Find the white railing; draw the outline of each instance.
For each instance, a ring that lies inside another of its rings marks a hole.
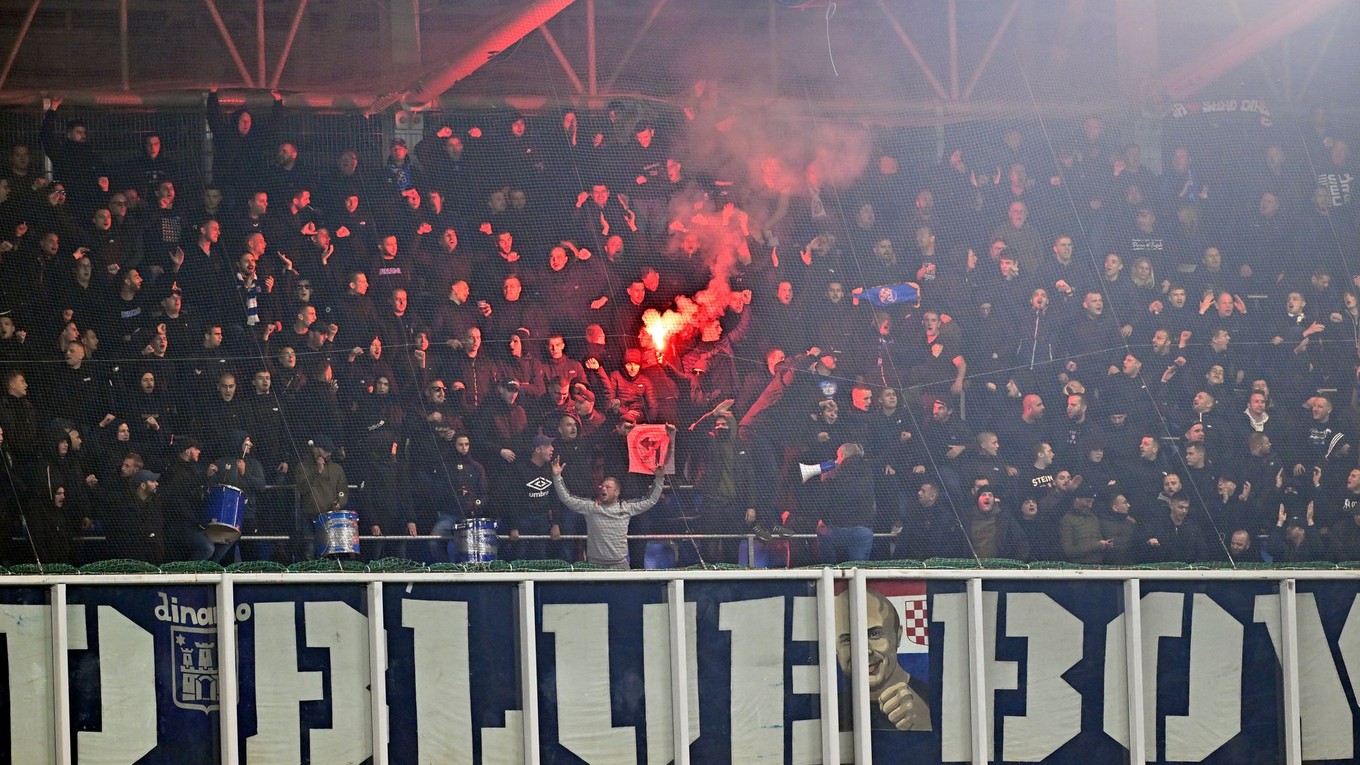
[[[361,585],[367,588],[373,765],[389,763],[386,670],[388,664],[383,592],[386,586],[441,583],[515,583],[518,588],[517,619],[525,763],[539,763],[536,585],[540,584],[654,582],[667,584],[673,738],[677,765],[689,763],[689,665],[697,659],[687,651],[685,594],[687,582],[799,580],[815,584],[822,763],[872,762],[866,630],[866,588],[875,580],[963,581],[967,613],[971,763],[986,763],[989,750],[989,706],[985,651],[984,584],[989,581],[1061,582],[1122,582],[1128,717],[1128,762],[1139,765],[1156,757],[1144,747],[1146,728],[1157,720],[1144,717],[1142,582],[1273,582],[1280,598],[1279,655],[1282,682],[1284,762],[1299,765],[1303,759],[1299,675],[1300,646],[1296,588],[1300,581],[1360,581],[1360,570],[1037,570],[804,569],[788,570],[410,573],[236,573],[147,575],[9,576],[0,579],[0,588],[46,588],[51,616],[54,746],[56,765],[72,763],[72,732],[67,612],[69,587],[215,585],[217,615],[237,615],[237,585]],[[220,696],[221,763],[240,763],[237,670],[239,654],[234,618],[216,619]],[[838,719],[835,590],[841,581],[849,592],[852,644],[853,735],[842,739]],[[11,698],[11,715],[22,700]]]

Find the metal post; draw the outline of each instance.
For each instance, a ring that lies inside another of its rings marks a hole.
[[[1287,579],[1279,582],[1280,606],[1281,657],[1283,685],[1285,762],[1289,765],[1298,765],[1302,764],[1301,739],[1301,707],[1299,680],[1299,657],[1297,599],[1297,580]]]
[[[893,15],[883,0],[876,0],[879,8],[888,21],[890,26],[897,35],[903,45],[921,70],[936,93],[941,100],[948,100],[949,96],[928,64],[925,60],[910,36]]]
[[[522,9],[471,44],[465,46],[451,58],[419,77],[414,78],[408,86],[398,88],[374,99],[373,104],[390,103],[387,98],[406,99],[415,103],[425,103],[438,98],[455,83],[472,73],[492,59],[487,52],[505,50],[542,25],[575,0],[532,0]],[[365,113],[370,116],[387,107],[370,105]],[[384,14],[380,18],[388,20],[393,14]]]
[[[238,50],[231,35],[222,18],[214,0],[204,0],[207,7],[220,35],[224,42],[246,86],[250,88],[256,87],[255,83]],[[0,86],[4,82],[0,80]]]
[[[1277,78],[1269,64],[1264,57],[1265,47],[1261,52],[1254,56],[1253,61],[1270,90],[1271,96],[1276,102],[1288,102],[1287,97],[1280,88],[1277,82]],[[1229,5],[1240,29],[1248,24],[1239,0],[1229,0]]]
[[[1020,6],[1020,0],[1013,0],[991,40],[984,54],[964,89],[961,99],[966,101],[970,98],[974,88],[989,64],[1000,42]]]
[[[257,47],[257,81],[263,85],[267,81],[266,60],[265,13],[264,0],[257,0],[257,21],[256,25]]]
[[[537,662],[537,648],[536,635],[537,631],[534,581],[528,580],[519,584],[520,689],[523,726],[525,765],[537,765],[540,761]]]
[[[956,0],[948,0],[947,8],[948,24],[949,59],[950,91],[951,98],[957,100],[959,95],[958,47],[957,40],[957,15]]]
[[[371,582],[367,589],[368,601],[370,678],[370,691],[372,718],[373,765],[386,765],[389,761],[389,723],[386,687],[387,650],[384,619],[383,582]]]
[[[411,0],[411,10],[413,18],[414,34],[414,56],[417,62],[422,61],[421,32],[420,22],[421,18],[421,0]]]
[[[1129,746],[1129,765],[1145,765],[1147,758],[1145,735],[1146,720],[1144,706],[1143,662],[1141,616],[1141,588],[1139,579],[1130,579],[1124,581],[1124,614]]]
[[[34,17],[42,0],[33,0],[31,5],[22,22],[16,38],[3,68],[0,72],[0,88],[3,88],[14,62],[30,28]]]
[[[1281,42],[1282,72],[1281,78],[1283,82],[1284,95],[1286,103],[1292,106],[1294,103],[1291,58],[1291,36],[1285,36]]]
[[[835,765],[841,762],[839,721],[838,672],[839,667],[836,647],[838,638],[835,621],[835,570],[825,567],[818,583],[817,595],[820,683],[820,710],[822,721],[822,762]]]
[[[119,29],[121,82],[123,91],[130,91],[129,56],[128,4],[128,0],[120,0],[119,19]]]
[[[553,35],[545,24],[537,29],[545,40],[578,94],[585,94],[585,87]]]
[[[406,2],[398,1],[389,3],[389,12],[382,16],[388,24],[388,39],[390,43],[390,62],[396,76],[403,76],[408,72],[417,71],[421,68],[419,38],[419,10],[417,0]]]
[[[673,744],[674,752],[672,765],[689,765],[689,693],[688,672],[689,662],[694,659],[688,655],[687,623],[684,580],[678,579],[670,582],[668,586],[670,641]]]
[[[778,13],[778,4],[773,0],[768,0],[768,48],[769,62],[768,60],[770,83],[769,89],[771,94],[777,94],[779,82],[778,31],[777,19]]]
[[[863,569],[854,569],[848,587],[850,592],[848,607],[851,638],[851,684],[855,763],[859,765],[872,765],[872,746],[869,697],[866,576]]]
[[[971,715],[972,761],[973,765],[986,765],[990,761],[989,732],[991,721],[987,717],[987,688],[985,676],[985,630],[982,582],[980,578],[967,579],[968,635],[968,644],[970,673],[969,682]]]
[[[68,765],[72,764],[71,728],[69,680],[69,644],[67,610],[67,585],[57,584],[52,587],[50,598],[53,672],[54,740],[57,765]],[[22,703],[20,699],[11,699],[11,704]]]
[[[1321,46],[1315,52],[1314,59],[1307,72],[1299,90],[1298,97],[1300,101],[1306,98],[1318,69],[1325,58],[1338,28],[1341,24],[1330,24]]]
[[[1338,7],[1354,5],[1340,0],[1295,0],[1294,2],[1273,4],[1252,20],[1226,36],[1202,48],[1194,58],[1159,76],[1150,86],[1149,95],[1164,96],[1174,101],[1188,98],[1253,57],[1258,56],[1285,36],[1290,35]],[[1123,22],[1123,8],[1125,3],[1147,3],[1155,9],[1158,5],[1150,0],[1116,0],[1116,26]],[[1146,14],[1139,21],[1142,26],[1149,26]],[[1122,43],[1119,57],[1125,56]]]
[[[1116,18],[1116,47],[1120,85],[1126,93],[1138,93],[1144,86],[1146,80],[1157,75],[1159,60],[1157,48],[1157,4],[1155,0],[1117,0],[1115,8]]]
[[[298,5],[294,15],[273,75],[268,85],[272,90],[277,88],[288,59],[302,18],[308,4],[308,0],[298,0]]]
[[[634,36],[629,46],[619,60],[605,84],[604,89],[610,92],[614,83],[630,60],[636,49],[656,19],[668,0],[657,0],[652,10],[646,21]]]
[[[587,0],[587,15],[588,81],[589,95],[593,96],[597,95],[597,69],[595,0]]]
[[[238,661],[234,583],[230,574],[222,574],[217,587],[217,622],[219,686],[219,709],[221,736],[221,765],[235,765],[239,762],[238,701],[239,692],[237,671]]]

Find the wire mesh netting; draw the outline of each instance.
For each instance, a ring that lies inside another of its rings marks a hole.
[[[204,89],[155,111],[47,104],[0,113],[0,301],[2,562],[15,572],[82,563],[89,572],[155,571],[538,570],[579,567],[794,566],[823,562],[939,568],[1086,566],[1330,566],[1360,557],[1360,479],[1353,435],[1360,327],[1350,118],[1322,107],[1285,106],[1258,77],[1232,77],[1196,97],[1124,105],[1096,96],[1118,72],[1063,64],[1061,51],[1024,42],[1112,38],[1114,27],[1038,11],[1003,43],[996,14],[968,14],[958,55],[976,65],[941,78],[884,47],[916,32],[928,61],[950,55],[927,21],[899,30],[868,4],[790,17],[762,5],[677,30],[658,9],[604,10],[658,29],[647,41],[606,26],[585,82],[553,49],[595,36],[584,17],[563,15],[462,80],[453,94],[500,105],[315,113],[253,91],[245,101]],[[428,44],[404,68],[367,61],[355,81],[386,88],[454,46],[455,8],[433,3],[422,26]],[[313,84],[325,40],[302,27],[297,82]],[[649,492],[656,463],[672,474],[659,503]],[[722,30],[696,48],[696,28]]]

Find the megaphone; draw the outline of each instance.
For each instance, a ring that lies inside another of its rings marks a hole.
[[[834,469],[837,464],[835,460],[829,460],[814,465],[810,464],[800,463],[799,466],[801,477],[801,481],[805,483],[812,478],[819,476]]]

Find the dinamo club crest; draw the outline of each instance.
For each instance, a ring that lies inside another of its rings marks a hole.
[[[184,709],[201,711],[205,713],[219,709],[219,684],[217,642],[217,631],[215,627],[199,627],[172,625],[171,632],[175,690],[173,699],[175,706]]]

